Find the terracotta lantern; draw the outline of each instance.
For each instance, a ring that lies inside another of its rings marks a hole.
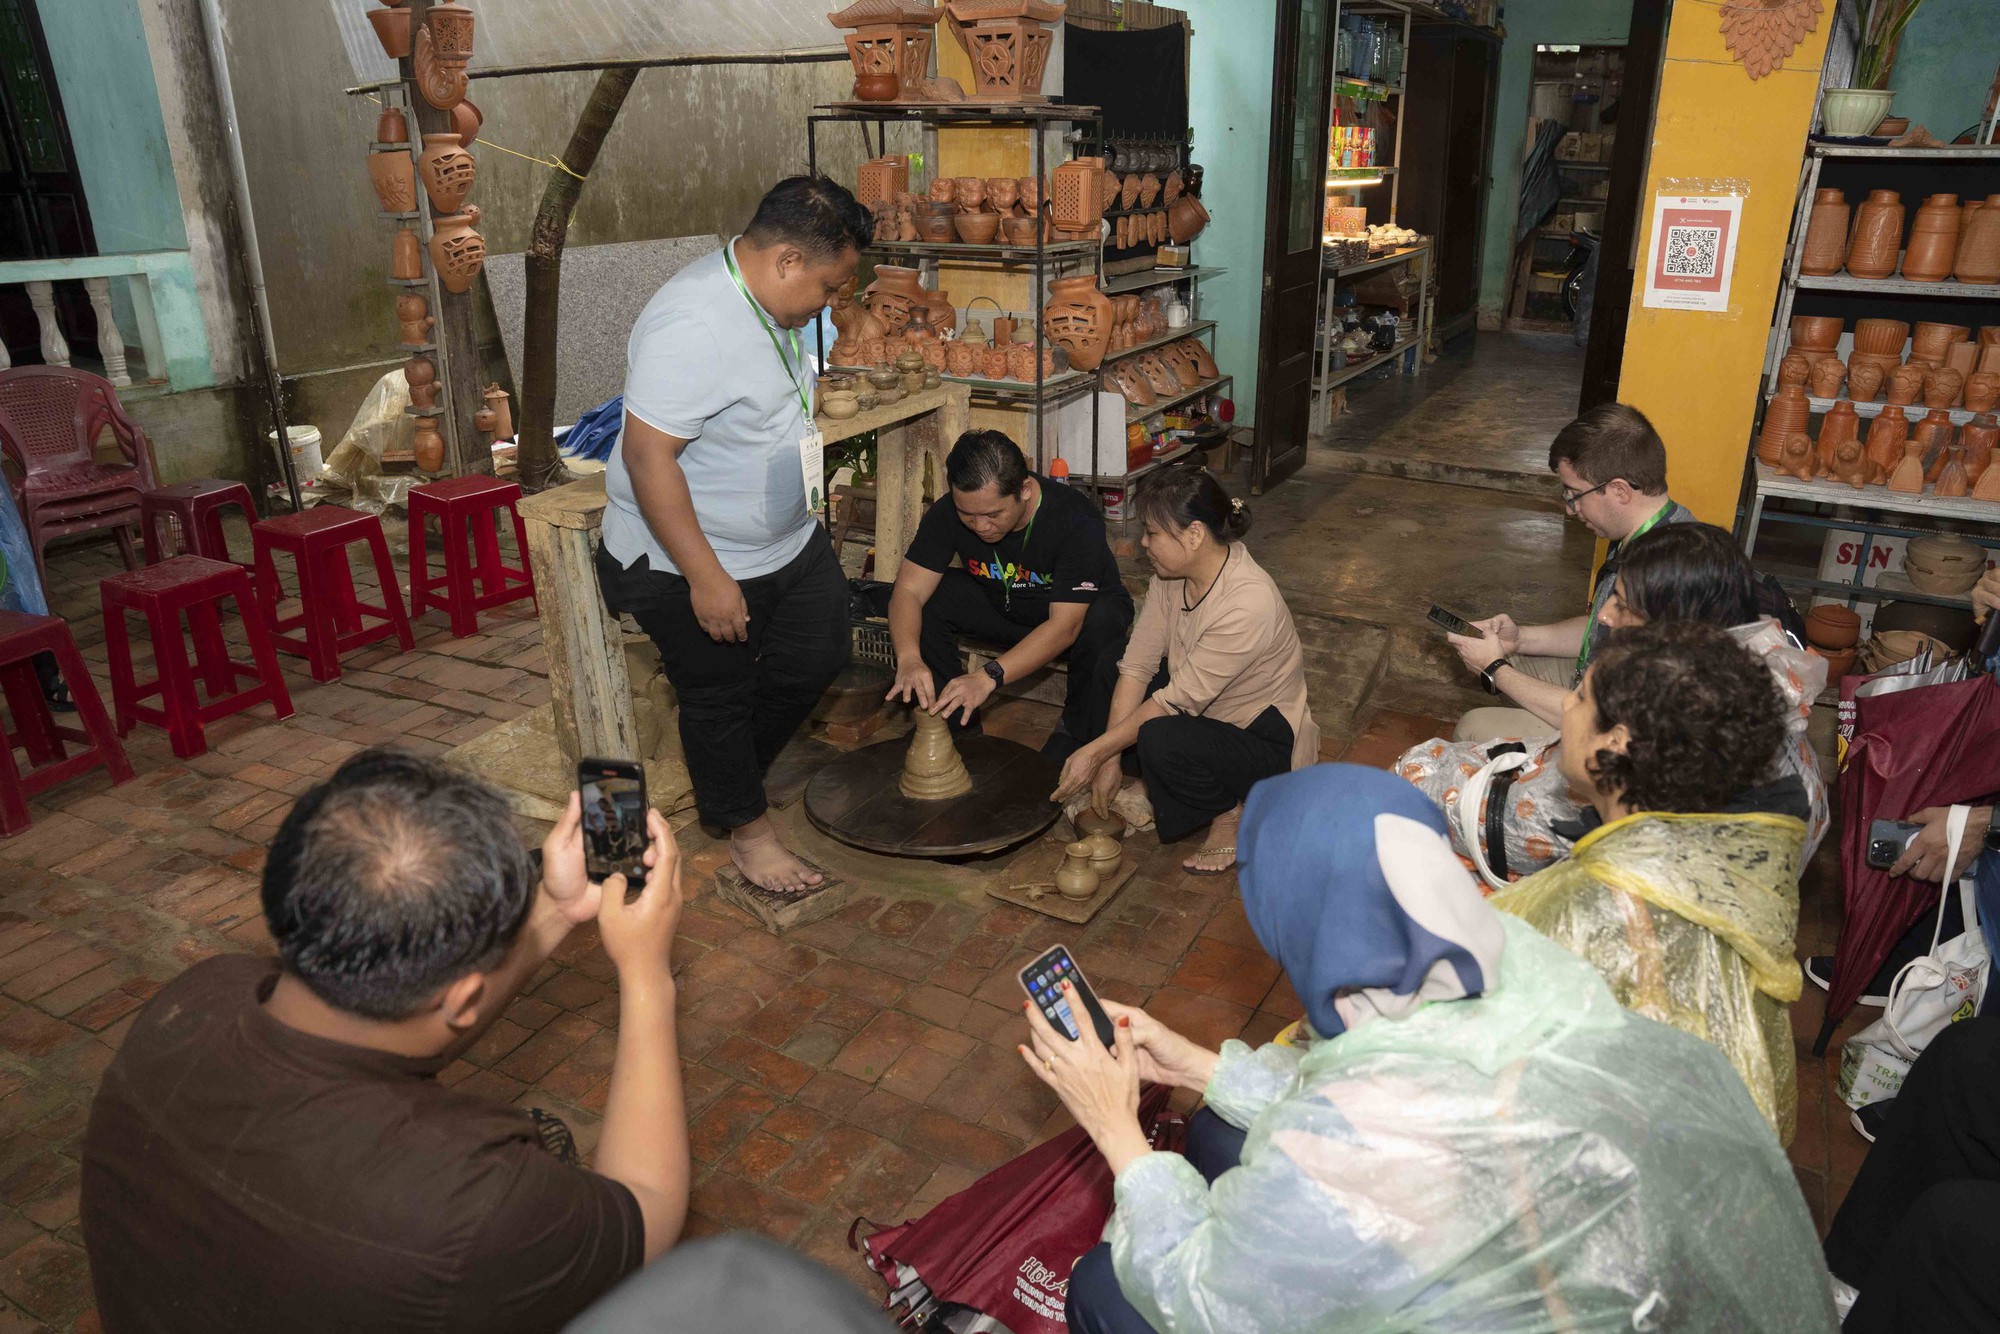
[[[977,99],[995,102],[1045,102],[1041,89],[1056,25],[1062,20],[1066,5],[1045,0],[950,0],[946,7],[954,34],[971,61]]]
[[[430,8],[424,25],[416,31],[411,51],[414,80],[420,93],[429,104],[440,110],[451,111],[463,100],[467,87],[466,67],[472,55],[475,21],[472,9],[450,0]]]
[[[845,42],[857,82],[857,93],[869,101],[860,81],[895,75],[900,89],[890,97],[909,97],[928,82],[930,56],[935,37],[935,26],[944,15],[927,0],[859,0],[828,16],[834,27],[845,30]]]
[[[1056,279],[1051,285],[1049,299],[1044,308],[1044,333],[1066,351],[1074,369],[1093,372],[1100,364],[1108,348],[1113,321],[1113,310],[1111,300],[1097,290],[1095,274]]]
[[[477,169],[474,157],[463,148],[460,134],[455,131],[424,135],[425,147],[419,159],[419,169],[435,215],[458,213],[474,183]]]

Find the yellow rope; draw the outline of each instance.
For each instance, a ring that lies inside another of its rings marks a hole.
[[[561,170],[580,181],[587,181],[587,176],[577,173],[559,158],[545,159],[511,149],[499,144],[482,134],[477,143],[537,164]],[[389,104],[372,94],[368,94],[369,100],[388,109]]]

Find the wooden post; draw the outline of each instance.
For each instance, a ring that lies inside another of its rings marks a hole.
[[[925,462],[933,462],[938,489],[942,495],[945,454],[969,426],[969,391],[962,386],[950,386],[841,424],[837,438],[844,439],[870,429],[876,430],[877,503],[875,509],[875,578],[893,582],[923,511]],[[887,414],[902,419],[878,426],[871,420]],[[922,405],[921,415],[904,415],[909,406]]]
[[[606,498],[602,474],[521,499],[517,506],[524,521],[536,586],[557,743],[567,765],[586,755],[631,759],[642,755],[619,619],[607,610],[600,593],[594,561]]]

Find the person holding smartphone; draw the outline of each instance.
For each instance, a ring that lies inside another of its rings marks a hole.
[[[683,902],[680,855],[664,817],[649,811],[644,886],[588,878],[580,803],[574,795],[544,844],[538,877],[502,794],[470,775],[418,755],[380,750],[360,753],[295,803],[271,845],[262,883],[265,918],[277,955],[227,955],[200,962],[164,988],[140,1014],[102,1080],[83,1139],[80,1211],[98,1308],[106,1328],[209,1334],[222,1330],[554,1330],[680,1236],[691,1178],[670,957]],[[592,1171],[556,1156],[542,1121],[517,1105],[440,1083],[439,1075],[489,1031],[574,927],[594,921],[618,977],[618,1025]]]
[[[850,657],[848,582],[816,511],[823,502],[823,446],[811,412],[816,373],[803,336],[854,270],[873,233],[870,215],[845,188],[827,178],[798,176],[780,182],[766,194],[743,234],[674,275],[640,313],[629,343],[622,430],[608,462],[598,577],[607,608],[632,615],[655,643],[678,699],[681,748],[702,820],[729,833],[730,858],[745,878],[765,890],[797,893],[824,880],[782,844],[768,815],[763,776]]]

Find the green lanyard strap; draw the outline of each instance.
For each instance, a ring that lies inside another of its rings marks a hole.
[[[1576,675],[1580,679],[1588,663],[1595,629],[1598,622],[1593,598],[1592,612],[1587,618],[1581,646],[1576,665]],[[1658,511],[1618,544],[1612,555],[1625,549],[1628,544],[1642,536],[1662,521],[1675,505],[1670,498]]]
[[[1000,578],[1003,588],[1003,607],[1011,611],[1011,576],[1007,574],[1006,569],[996,545],[993,549],[994,567]],[[1026,550],[1031,539],[1034,525],[1039,516],[1040,497],[1038,494],[1035,509],[1023,534],[1022,548],[1023,562],[1025,567]]]
[[[804,356],[801,336],[797,330],[789,330],[794,357],[787,358],[772,323],[748,291],[733,256],[733,241],[725,249],[725,260],[728,271],[737,289],[766,333],[800,400],[803,417],[810,428],[812,417],[809,394],[794,367],[794,359],[803,366]]]

